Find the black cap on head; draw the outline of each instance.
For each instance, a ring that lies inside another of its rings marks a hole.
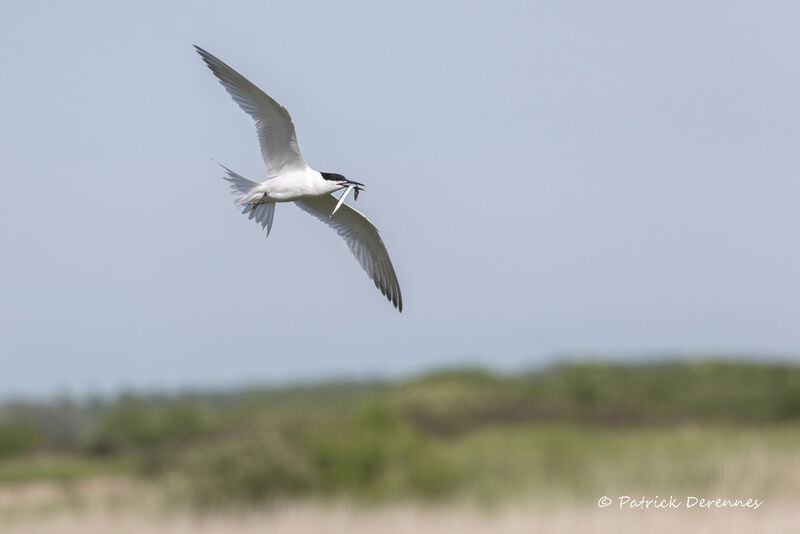
[[[337,181],[347,181],[347,180],[344,176],[340,174],[334,173],[321,172],[322,177],[326,180]]]

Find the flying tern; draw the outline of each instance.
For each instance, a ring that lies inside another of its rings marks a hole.
[[[262,155],[267,167],[267,179],[262,182],[250,180],[221,165],[225,171],[237,204],[269,234],[272,226],[276,202],[293,202],[301,209],[314,216],[332,228],[344,239],[352,253],[380,291],[398,310],[402,312],[402,297],[396,274],[383,241],[376,227],[361,213],[343,202],[352,190],[355,200],[365,187],[362,183],[350,180],[340,174],[316,171],[308,166],[301,152],[291,117],[286,109],[228,65],[200,47],[194,46],[202,59],[236,103],[255,120]],[[345,189],[339,200],[331,193]]]

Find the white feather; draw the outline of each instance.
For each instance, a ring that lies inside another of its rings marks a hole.
[[[307,166],[299,147],[293,122],[289,113],[280,104],[222,61],[201,48],[194,46],[204,61],[236,103],[255,120],[263,158],[269,170],[269,175],[277,175],[284,168],[292,168],[303,169]]]
[[[397,277],[384,243],[376,227],[362,214],[345,203],[334,217],[330,216],[331,211],[338,201],[332,194],[294,201],[298,207],[314,216],[335,230],[345,241],[355,257],[379,290],[391,301],[398,311],[402,311],[402,297]]]

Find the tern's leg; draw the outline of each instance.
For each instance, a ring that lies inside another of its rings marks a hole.
[[[266,192],[261,198],[252,202],[250,212],[252,214],[258,206],[265,203],[266,196]]]

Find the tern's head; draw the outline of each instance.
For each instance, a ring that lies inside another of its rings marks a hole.
[[[354,186],[355,192],[355,198],[357,198],[358,192],[365,189],[367,187],[365,185],[359,182],[349,180],[344,176],[340,174],[335,173],[331,173],[321,172],[322,177],[326,180],[332,181],[338,184],[341,189],[350,186]]]

